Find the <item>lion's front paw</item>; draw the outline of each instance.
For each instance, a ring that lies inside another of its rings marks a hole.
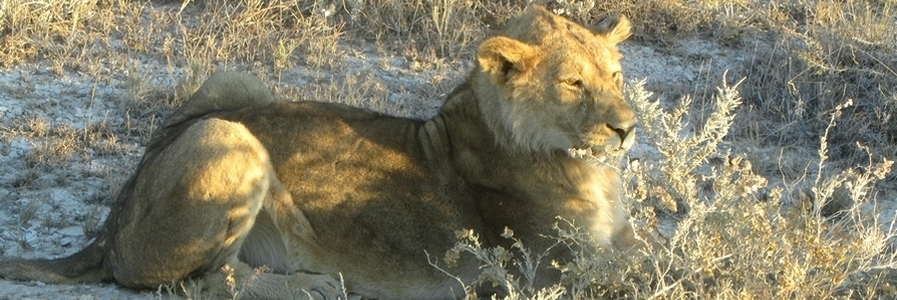
[[[310,299],[333,300],[339,299],[343,292],[342,284],[336,279],[330,276],[313,274],[294,274],[289,276],[291,277],[290,282],[293,286],[301,289]]]

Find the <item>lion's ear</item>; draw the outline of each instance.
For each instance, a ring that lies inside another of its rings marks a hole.
[[[622,15],[614,17],[607,17],[599,22],[595,31],[597,35],[604,35],[610,43],[616,44],[625,40],[631,36],[631,23],[625,15]]]
[[[483,70],[491,75],[493,80],[498,84],[506,82],[508,74],[511,70],[521,73],[528,71],[535,64],[537,54],[536,49],[522,42],[506,37],[499,36],[491,38],[482,43],[478,50],[477,56],[479,63]]]

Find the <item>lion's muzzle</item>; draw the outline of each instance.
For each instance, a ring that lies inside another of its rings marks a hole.
[[[637,138],[636,130],[634,126],[624,131],[619,130],[615,130],[621,138],[622,141],[620,149],[624,150],[628,150],[634,145]]]
[[[634,144],[636,139],[636,132],[635,125],[631,125],[621,128],[614,126],[610,124],[605,124],[609,129],[616,134],[613,139],[612,137],[608,146],[612,148],[617,148],[613,150],[627,150],[631,148]]]

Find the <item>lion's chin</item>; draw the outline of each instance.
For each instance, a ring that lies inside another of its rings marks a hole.
[[[567,149],[568,155],[573,158],[591,161],[597,160],[602,162],[607,160],[611,157],[615,157],[623,154],[628,149],[623,147],[614,147],[610,145],[603,145],[605,146],[578,147]]]

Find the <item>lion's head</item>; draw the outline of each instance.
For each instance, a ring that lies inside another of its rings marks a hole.
[[[487,117],[487,124],[506,148],[545,152],[574,149],[586,149],[596,153],[629,148],[634,142],[635,114],[622,95],[623,75],[620,60],[622,56],[616,48],[617,44],[630,36],[630,22],[624,17],[607,19],[591,30],[549,12],[541,7],[535,6],[528,9],[523,16],[511,22],[502,33],[485,41],[478,49],[479,68],[474,73],[475,86],[497,86],[497,88],[481,88],[476,91],[479,99],[489,99],[479,104]]]

